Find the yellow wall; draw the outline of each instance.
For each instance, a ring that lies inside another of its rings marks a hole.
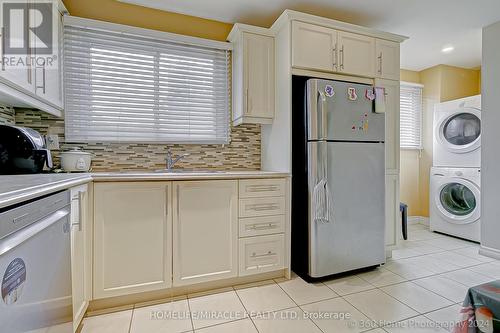
[[[480,93],[480,76],[480,70],[470,70],[451,66],[441,65],[441,75],[442,79],[441,96],[441,102],[457,99],[462,97],[475,95]]]
[[[401,81],[409,82],[414,83],[420,83],[420,73],[416,71],[407,70],[401,69],[400,72],[400,77]]]
[[[423,150],[419,152],[401,150],[401,201],[409,203],[409,215],[424,216],[429,216],[429,177],[433,154],[433,116],[435,104],[446,101],[480,94],[480,69],[468,69],[444,65],[439,65],[419,72],[401,71],[401,80],[420,83],[424,85],[423,92],[423,128],[422,136]]]
[[[433,135],[433,119],[434,105],[440,102],[441,90],[441,71],[439,66],[435,66],[421,72],[421,82],[424,86],[423,91],[423,112],[422,135],[422,142],[423,148],[421,155],[419,166],[419,191],[420,199],[419,216],[429,216],[429,180],[430,168],[432,165],[432,158],[433,143],[432,139]]]
[[[411,216],[418,216],[420,213],[420,205],[419,178],[419,167],[420,153],[418,150],[404,149],[400,151],[400,163],[401,167],[400,178],[400,201],[406,203],[408,206],[408,214]],[[414,83],[420,83],[420,73],[415,71],[401,70],[400,75],[402,81]]]
[[[223,41],[224,42],[233,25],[186,15],[162,11],[124,3],[113,0],[62,0],[71,15],[86,18],[139,27],[210,39]]]

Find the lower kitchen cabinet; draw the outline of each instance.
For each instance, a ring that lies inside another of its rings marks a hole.
[[[180,286],[234,277],[238,276],[238,180],[210,180],[208,181],[186,181],[174,182],[173,204],[173,286]]]
[[[114,182],[112,183],[95,183],[94,191],[94,299],[124,295],[168,288],[172,286],[171,263],[172,235],[171,182]],[[205,249],[198,247],[200,254],[204,253]],[[195,205],[201,204],[199,197]],[[211,193],[209,197],[215,195]]]
[[[284,268],[284,262],[285,242],[283,234],[272,235],[255,237],[243,238],[239,240],[239,276],[243,276],[268,272],[279,270]]]
[[[388,174],[385,176],[386,188],[386,236],[385,235],[386,242],[386,249],[391,250],[395,248],[401,234],[401,223],[399,209],[400,200],[399,197],[399,174]]]
[[[91,256],[91,235],[88,233],[91,228],[91,220],[88,215],[89,211],[89,192],[87,184],[70,189],[71,197],[71,263],[72,285],[73,324],[73,332],[76,332],[78,327],[84,316],[91,298],[91,271],[92,265]]]

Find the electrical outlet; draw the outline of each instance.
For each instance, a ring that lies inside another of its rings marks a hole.
[[[46,141],[47,149],[52,150],[59,150],[59,139],[58,135],[52,134],[50,134],[45,137]]]

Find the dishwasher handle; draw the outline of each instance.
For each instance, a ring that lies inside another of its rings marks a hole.
[[[38,221],[24,228],[19,230],[4,238],[0,240],[0,257],[28,240],[52,225],[62,220],[62,219],[66,219],[66,223],[64,225],[64,233],[68,233],[70,231],[69,224],[70,207],[71,206],[67,205]]]

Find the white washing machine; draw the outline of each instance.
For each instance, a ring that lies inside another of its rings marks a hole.
[[[435,107],[433,129],[433,165],[441,167],[480,167],[481,153],[481,95],[478,95],[457,100],[437,104]]]
[[[431,167],[430,188],[430,230],[474,241],[480,242],[480,168],[453,168]]]

